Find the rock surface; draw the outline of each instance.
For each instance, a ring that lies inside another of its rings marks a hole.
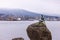
[[[11,40],[25,40],[22,38],[14,38]]]
[[[52,40],[51,32],[49,30],[43,22],[41,23],[37,22],[37,23],[32,24],[28,26],[27,31],[28,36],[30,39],[31,40]]]

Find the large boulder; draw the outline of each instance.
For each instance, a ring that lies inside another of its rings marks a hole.
[[[32,24],[28,26],[27,31],[28,36],[30,39],[31,40],[52,40],[51,32],[49,30],[43,22],[39,23],[39,22]]]

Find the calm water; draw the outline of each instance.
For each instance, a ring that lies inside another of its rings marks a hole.
[[[29,25],[33,23],[39,22],[37,21],[16,21],[18,22],[14,21],[16,22],[10,21],[0,21],[0,40],[12,40],[12,38],[23,37],[24,39],[25,40],[29,40],[28,36],[27,35],[26,30],[28,26]],[[60,31],[59,33],[60,29],[60,21],[46,21],[46,24],[49,30],[51,31],[53,40],[60,40]]]

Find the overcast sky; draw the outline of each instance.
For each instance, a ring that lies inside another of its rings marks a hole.
[[[14,9],[18,8],[19,9],[23,9],[35,12],[40,13],[49,14],[53,14],[51,13],[55,14],[59,14],[60,16],[60,0],[0,0],[0,8],[7,8]]]

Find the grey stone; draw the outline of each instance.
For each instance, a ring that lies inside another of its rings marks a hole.
[[[25,40],[22,38],[14,38],[11,40]]]

